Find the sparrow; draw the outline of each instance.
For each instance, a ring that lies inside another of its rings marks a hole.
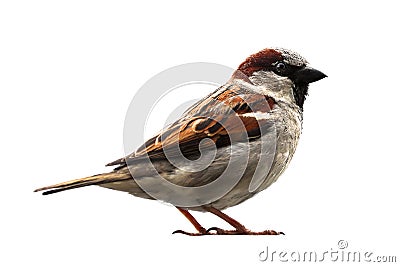
[[[299,54],[290,50],[281,48],[266,48],[250,56],[239,66],[226,83],[193,105],[177,120],[148,140],[134,152],[105,166],[115,166],[111,172],[90,176],[36,189],[35,192],[43,191],[43,195],[93,185],[125,192],[141,198],[161,200],[173,204],[192,224],[198,232],[178,230],[173,232],[192,236],[211,235],[278,235],[284,233],[273,230],[257,232],[248,229],[236,220],[220,211],[239,204],[267,188],[276,181],[288,166],[297,147],[302,128],[304,102],[308,94],[309,84],[327,77],[324,73],[309,66],[308,62]],[[212,213],[229,223],[234,229],[228,230],[217,227],[204,228],[188,210]]]

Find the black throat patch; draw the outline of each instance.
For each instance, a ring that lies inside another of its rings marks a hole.
[[[300,108],[302,111],[303,109],[304,102],[306,98],[306,97],[308,94],[308,84],[305,84],[297,85],[297,83],[293,89],[293,92],[296,103]]]

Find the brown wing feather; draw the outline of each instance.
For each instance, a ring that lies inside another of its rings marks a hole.
[[[266,119],[257,119],[253,116],[245,116],[255,112],[266,113],[274,108],[275,102],[272,98],[263,95],[245,93],[236,85],[230,85],[222,89],[220,94],[212,94],[200,101],[185,113],[184,117],[177,121],[157,135],[150,139],[135,152],[128,156],[107,164],[107,166],[118,165],[126,166],[126,162],[130,163],[148,157],[153,160],[166,159],[165,153],[168,157],[177,155],[181,153],[188,158],[200,156],[199,146],[200,142],[207,138],[207,142],[203,142],[202,149],[216,146],[217,148],[227,146],[234,142],[245,141],[249,139],[254,139],[260,136],[260,128],[269,126]]]

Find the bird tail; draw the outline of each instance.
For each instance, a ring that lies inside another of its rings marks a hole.
[[[52,185],[39,188],[33,191],[35,192],[44,191],[42,194],[47,195],[67,190],[88,186],[93,185],[98,185],[116,182],[128,180],[133,180],[132,177],[123,173],[109,172],[111,173],[105,173],[87,177],[68,181]]]

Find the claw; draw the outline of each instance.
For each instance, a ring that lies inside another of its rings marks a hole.
[[[189,234],[189,233],[182,230],[175,230],[175,231],[171,233],[173,234],[179,233],[182,234]]]
[[[171,234],[177,234],[177,233],[186,235],[191,236],[200,236],[209,234],[209,232],[208,234],[204,228],[202,228],[200,232],[194,233],[188,232],[181,230],[176,230]]]
[[[206,233],[210,233],[212,231],[216,231],[217,235],[218,233],[219,232],[223,229],[216,227],[212,227],[208,229],[207,228]]]
[[[177,230],[172,233],[173,234],[177,234],[177,233],[186,235],[191,236],[200,236],[204,234],[200,233],[194,233],[188,232],[181,230]]]

